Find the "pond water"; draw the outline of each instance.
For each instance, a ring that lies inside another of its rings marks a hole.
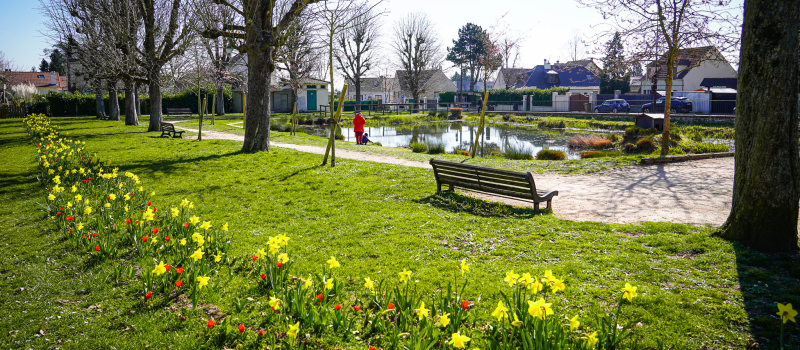
[[[442,143],[446,151],[451,154],[456,148],[469,149],[475,139],[478,127],[476,124],[442,122],[414,125],[373,127],[365,127],[365,131],[371,141],[380,142],[383,146],[394,147],[407,147],[411,142],[432,143]],[[494,152],[502,152],[511,147],[517,150],[523,150],[533,155],[543,149],[564,151],[569,159],[580,159],[580,150],[570,150],[567,143],[571,136],[583,133],[556,131],[543,131],[535,128],[517,127],[505,125],[485,126],[485,131],[481,133],[479,147],[479,155],[490,155]],[[305,127],[306,133],[318,136],[328,136],[330,129],[321,127]],[[355,142],[355,136],[352,126],[342,128],[341,133],[347,141]]]

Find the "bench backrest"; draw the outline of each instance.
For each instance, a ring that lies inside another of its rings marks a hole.
[[[162,123],[161,126],[162,130],[169,131],[174,131],[175,129],[173,124],[166,123]]]
[[[183,113],[187,113],[191,114],[192,113],[190,108],[167,108],[167,113],[170,114]]]
[[[456,185],[482,191],[498,193],[511,196],[536,199],[538,196],[532,174],[483,167],[433,159],[430,162],[434,170],[437,180],[447,183],[456,183]]]

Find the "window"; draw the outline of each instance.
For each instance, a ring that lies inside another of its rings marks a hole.
[[[307,85],[307,88],[310,89],[315,89],[316,87],[316,85]]]
[[[551,84],[558,84],[559,82],[558,74],[556,72],[552,71],[551,71],[547,73],[546,83]]]
[[[45,78],[45,76],[43,75],[38,75],[37,78]]]

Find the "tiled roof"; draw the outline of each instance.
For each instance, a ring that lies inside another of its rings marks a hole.
[[[564,64],[552,64],[549,70],[545,70],[544,65],[539,65],[529,72],[529,76],[528,80],[516,85],[515,88],[533,87],[543,89],[554,87],[594,87],[600,85],[600,78],[593,72],[583,67],[579,66]],[[547,83],[546,77],[549,71],[552,71],[558,74],[559,83]]]
[[[361,89],[360,89],[362,93],[377,92],[384,92],[384,82],[392,78],[378,77],[366,77],[361,79]],[[349,86],[348,90],[355,92],[355,88],[354,83],[348,80],[347,82]],[[392,85],[388,82],[386,82],[387,85]]]
[[[421,74],[420,81],[420,85],[423,86],[440,70],[436,69],[433,69],[431,70],[424,70],[419,73]],[[400,90],[409,90],[409,86],[406,84],[406,80],[405,78],[406,74],[406,70],[396,70],[396,76],[399,83]]]
[[[9,85],[26,84],[32,84],[38,88],[56,88],[67,89],[67,78],[61,76],[56,72],[5,72],[5,73],[9,80]],[[55,83],[54,85],[51,75],[56,75]]]

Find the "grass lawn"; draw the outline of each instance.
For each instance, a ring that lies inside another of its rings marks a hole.
[[[230,223],[234,239],[232,255],[249,256],[266,247],[267,236],[284,234],[291,237],[291,254],[297,274],[319,271],[331,255],[343,265],[336,274],[354,294],[366,278],[394,280],[403,268],[411,269],[417,287],[428,292],[453,279],[459,261],[466,258],[471,267],[466,298],[476,304],[472,316],[477,326],[488,321],[501,292],[510,290],[502,280],[508,270],[541,275],[547,268],[565,279],[566,291],[547,297],[558,317],[579,315],[588,325],[596,313],[611,312],[626,281],[639,287],[639,296],[623,308],[622,319],[641,321],[634,334],[652,347],[657,337],[678,348],[740,349],[757,341],[764,348],[777,348],[779,324],[775,302],[800,304],[800,257],[762,255],[710,236],[712,229],[665,223],[615,225],[561,220],[551,215],[533,216],[530,210],[474,200],[455,194],[435,196],[435,183],[431,170],[341,159],[335,168],[319,167],[322,157],[278,148],[269,153],[241,153],[239,142],[211,140],[201,141],[159,138],[159,133],[146,133],[146,126],[126,127],[120,122],[98,121],[91,118],[55,118],[64,136],[86,141],[86,147],[121,169],[138,175],[146,187],[157,192],[154,202],[165,209],[186,198],[196,203],[198,216],[215,224]],[[0,319],[0,348],[44,348],[187,349],[220,347],[203,336],[207,316],[190,312],[182,323],[176,309],[163,304],[147,308],[137,278],[120,283],[112,283],[113,262],[94,264],[84,256],[67,251],[52,224],[39,209],[47,193],[36,181],[36,148],[29,143],[21,120],[0,120],[0,152],[5,160],[0,170],[0,235],[5,239],[0,246],[0,299],[6,316]],[[259,325],[264,319],[269,294],[256,287],[258,277],[238,269],[231,280],[218,282],[218,291],[203,298],[236,324]],[[363,341],[326,336],[313,342],[318,348],[368,349]],[[786,328],[796,345],[800,343],[798,325],[788,322]],[[249,306],[238,313],[233,301],[250,297]],[[143,260],[130,262],[149,269],[155,262]],[[280,133],[276,141],[285,142],[290,137]]]

